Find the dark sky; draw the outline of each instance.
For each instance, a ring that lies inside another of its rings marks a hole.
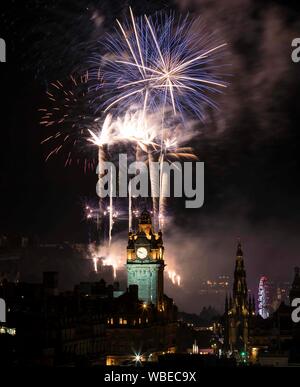
[[[199,137],[195,147],[201,161],[205,161],[205,205],[199,210],[185,210],[178,205],[172,208],[174,219],[164,240],[170,253],[170,264],[183,273],[185,303],[203,278],[232,273],[236,241],[239,236],[244,246],[246,265],[250,286],[255,290],[260,275],[265,274],[274,279],[291,279],[293,267],[299,263],[300,186],[299,181],[300,63],[296,64],[291,61],[291,40],[300,36],[300,9],[296,2],[240,0],[181,0],[176,2],[160,1],[31,1],[10,1],[1,12],[0,37],[5,38],[7,46],[7,63],[0,63],[1,123],[1,172],[0,231],[4,233],[20,233],[36,235],[46,240],[83,240],[87,228],[82,219],[82,202],[85,197],[94,198],[96,177],[92,172],[84,173],[80,167],[64,168],[60,157],[45,163],[45,149],[39,144],[44,136],[40,126],[38,109],[46,103],[45,90],[51,81],[65,77],[85,64],[94,47],[95,42],[110,28],[115,17],[122,18],[131,3],[136,14],[177,7],[183,13],[189,10],[192,14],[200,15],[206,24],[217,31],[228,44],[228,62],[231,66],[230,88],[219,99],[219,111],[211,112],[207,122],[199,125]],[[196,309],[191,301],[189,309]]]

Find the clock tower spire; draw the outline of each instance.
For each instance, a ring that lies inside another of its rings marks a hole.
[[[163,310],[163,286],[164,258],[164,250],[162,236],[162,232],[160,231],[156,233],[153,229],[151,217],[150,213],[146,209],[142,211],[139,221],[137,232],[129,232],[129,236],[127,250],[127,263],[128,287],[131,285],[138,285],[138,298],[148,304],[154,304],[159,310]]]

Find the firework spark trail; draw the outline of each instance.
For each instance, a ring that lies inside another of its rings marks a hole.
[[[109,247],[104,245],[93,245],[89,246],[89,254],[93,262],[94,268],[95,270],[96,268],[95,262],[96,264],[97,262],[97,271],[99,266],[103,265],[104,266],[112,266],[114,278],[116,278],[117,272],[117,270],[121,267],[123,263],[121,258],[120,257],[121,255],[119,251],[118,245],[113,244]]]
[[[158,172],[156,168],[154,167],[152,151],[148,150],[148,158],[149,170],[150,184],[152,200],[153,217],[153,221],[155,228],[158,223],[158,206],[157,199],[159,196],[159,184],[157,184],[158,178]]]
[[[109,248],[111,245],[112,238],[113,220],[113,216],[114,212],[113,205],[113,169],[111,166],[110,177],[110,183],[109,202]]]
[[[128,189],[128,231],[130,232],[132,229],[132,201],[131,186],[131,182],[129,182]]]
[[[168,269],[166,269],[167,274],[169,278],[173,284],[173,285],[177,285],[179,288],[181,285],[181,276],[177,273],[176,272],[176,271]]]
[[[113,271],[114,279],[116,279],[117,271],[120,265],[116,258],[108,254],[104,260],[103,258],[103,265],[106,266],[111,266],[113,267]]]
[[[159,213],[158,217],[159,221],[159,227],[162,231],[165,225],[166,217],[166,194],[168,187],[168,177],[164,170],[164,162],[170,162],[175,159],[176,160],[184,159],[191,160],[196,160],[199,158],[193,153],[193,149],[189,147],[182,147],[178,145],[179,140],[173,133],[172,136],[165,139],[161,148],[159,157],[160,167],[160,184],[159,207]]]
[[[105,118],[102,125],[97,127],[97,132],[88,129],[90,136],[87,141],[98,147],[98,178],[100,182],[104,175],[104,164],[106,157],[104,146],[111,145],[114,143],[115,139],[113,131],[114,125],[113,127],[112,117],[109,113]],[[100,239],[100,241],[102,236],[103,216],[103,208],[104,188],[103,184],[99,184],[98,186],[100,190],[99,195],[99,222],[98,226]],[[112,221],[109,221],[109,244],[111,243],[111,239]],[[113,214],[111,209],[110,213]],[[111,201],[112,198],[110,193]],[[112,205],[110,202],[111,207],[112,209]],[[112,185],[112,182],[109,183]],[[112,179],[112,173],[111,176]]]
[[[98,258],[97,257],[93,257],[94,272],[95,271],[97,274],[98,270]]]
[[[105,160],[105,152],[103,146],[100,145],[98,148],[98,180],[102,179],[104,171],[103,164]],[[99,236],[99,241],[101,241],[102,232],[103,220],[103,196],[104,196],[100,191],[98,206],[99,204],[99,209],[98,224],[97,224]],[[104,186],[100,185],[100,188],[103,192],[103,187]]]
[[[164,208],[165,200],[164,196],[165,194],[166,182],[165,180],[163,167],[164,161],[164,155],[165,154],[161,153],[159,163],[160,161],[160,182],[159,187],[160,185],[159,198],[159,208],[158,219],[159,229],[163,231],[164,226],[165,212],[165,206]]]
[[[109,35],[105,43],[107,52],[106,56],[100,58],[96,56],[92,61],[97,65],[91,72],[93,78],[97,79],[99,63],[103,63],[103,86],[105,98],[101,99],[100,104],[105,111],[115,109],[118,114],[122,114],[131,106],[136,106],[144,112],[152,112],[165,106],[171,106],[175,114],[191,113],[204,120],[206,106],[217,107],[211,96],[228,86],[222,81],[221,64],[216,63],[217,59],[222,59],[223,51],[226,43],[217,44],[213,35],[209,36],[199,25],[199,19],[189,20],[188,16],[176,19],[174,15],[161,13],[150,17],[134,17],[133,12],[129,8],[130,18],[122,23],[118,20],[115,33]]]

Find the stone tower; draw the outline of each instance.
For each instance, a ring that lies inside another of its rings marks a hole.
[[[129,236],[127,250],[127,263],[128,287],[131,285],[138,285],[138,298],[148,304],[154,304],[161,312],[164,308],[163,301],[164,288],[163,283],[164,265],[164,249],[161,231],[155,233],[153,229],[150,213],[146,209],[142,213],[140,218],[137,232],[129,232]]]

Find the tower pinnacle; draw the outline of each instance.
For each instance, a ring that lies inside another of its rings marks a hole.
[[[236,256],[239,257],[243,257],[243,253],[241,245],[241,242],[239,238],[238,240],[237,251]]]
[[[148,210],[146,209],[144,209],[141,214],[139,221],[139,224],[149,224],[151,225],[152,223],[151,216]]]

